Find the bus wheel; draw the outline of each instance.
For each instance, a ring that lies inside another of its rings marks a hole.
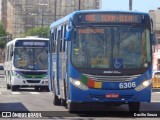
[[[18,90],[18,86],[14,85],[11,85],[11,91],[15,91]]]
[[[49,92],[49,90],[48,86],[44,86],[39,89],[43,89],[41,90],[43,91]]]
[[[6,88],[9,89],[11,89],[11,86],[8,84],[6,84]]]
[[[139,112],[140,108],[140,102],[132,102],[128,104],[129,108],[129,112]]]
[[[49,90],[48,86],[40,86],[39,89],[40,91],[45,92],[43,91],[49,92]],[[35,87],[35,89],[36,89],[36,88]]]
[[[39,91],[41,89],[37,86],[35,86],[35,91]]]
[[[73,103],[68,101],[67,105],[68,111],[68,112],[73,113],[77,111],[78,111],[77,106],[78,108],[77,103]]]
[[[45,88],[47,92],[51,92],[50,91],[48,86]]]
[[[58,96],[54,94],[53,97],[53,104],[56,105],[61,105],[61,101],[58,97]]]

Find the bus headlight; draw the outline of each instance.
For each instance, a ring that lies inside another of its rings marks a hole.
[[[152,82],[151,80],[147,80],[145,81],[135,88],[136,91],[140,91],[149,86]]]
[[[142,83],[144,87],[147,87],[148,86],[150,82],[149,81],[145,81]]]
[[[17,78],[24,78],[22,76],[15,71],[12,71],[12,75]]]
[[[74,86],[79,88],[83,90],[88,90],[88,87],[85,85],[79,80],[74,79],[70,78],[70,81]]]
[[[77,86],[80,86],[81,82],[77,80],[73,83]]]

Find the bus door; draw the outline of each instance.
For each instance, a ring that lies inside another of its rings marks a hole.
[[[59,67],[59,71],[58,69],[59,76],[59,80],[56,81],[60,83],[58,83],[59,85],[60,96],[62,99],[66,99],[66,91],[65,87],[66,87],[65,75],[66,71],[66,68],[65,57],[66,59],[65,54],[65,43],[64,36],[65,30],[65,26],[60,26],[59,30],[58,31],[58,38],[59,44],[58,42],[59,46],[58,44],[59,48],[59,65],[58,63]]]
[[[61,91],[60,93],[60,82],[61,84],[60,80],[62,79],[61,73],[62,75],[62,63],[61,65],[62,61],[62,56],[60,52],[61,37],[61,28],[60,26],[57,30],[56,41],[56,66],[55,81],[55,86],[57,89],[57,95],[60,95]]]
[[[58,96],[60,94],[59,87],[59,45],[58,34],[58,30],[59,29],[55,28],[51,30],[51,35],[50,42],[51,46],[50,51],[51,54],[49,54],[50,62],[49,60],[50,65],[48,66],[50,66],[48,70],[49,70],[49,77],[50,81],[49,85],[51,86],[48,86],[53,89],[51,89],[50,90],[54,89],[53,90],[53,91],[56,96]]]
[[[52,91],[53,91],[53,76],[54,78],[53,73],[52,67],[53,69],[53,65],[52,60],[53,62],[52,55],[53,57],[52,52],[54,52],[53,49],[54,46],[53,45],[54,40],[53,37],[54,39],[53,28],[50,34],[49,46],[48,51],[49,51],[48,56],[48,64],[49,62],[48,69],[48,73],[49,81],[48,79],[49,85],[49,90]]]
[[[60,46],[60,50],[62,57],[61,55],[62,60],[59,62],[61,62],[61,66],[62,72],[61,70],[62,73],[61,74],[62,78],[61,76],[62,80],[61,78],[61,85],[60,83],[61,87],[60,90],[61,88],[61,99],[62,97],[65,101],[66,99],[66,85],[67,87],[66,82],[66,71],[67,73],[66,67],[66,63],[67,65],[66,60],[66,54],[65,47],[66,43],[65,39],[66,25],[63,25],[61,28],[61,39]]]

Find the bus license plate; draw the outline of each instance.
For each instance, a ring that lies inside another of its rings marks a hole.
[[[115,93],[111,93],[113,94],[106,94],[106,98],[119,98],[119,94]]]

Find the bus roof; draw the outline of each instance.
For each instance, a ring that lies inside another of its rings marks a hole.
[[[63,23],[68,21],[69,19],[74,18],[72,17],[76,14],[85,13],[102,13],[106,12],[111,13],[127,13],[140,14],[144,14],[149,16],[148,13],[136,11],[121,11],[123,10],[119,11],[121,10],[117,11],[110,11],[106,10],[108,11],[104,10],[79,10],[81,11],[76,11],[71,13],[64,17],[58,20],[53,22],[52,24],[51,22],[50,29],[54,27],[54,26],[58,26],[59,24],[63,24]]]
[[[35,40],[44,40],[49,41],[49,38],[39,38],[33,37],[30,37],[26,38],[16,38],[8,42],[6,45],[7,46],[11,44],[13,44],[18,40],[32,40],[30,41]]]

